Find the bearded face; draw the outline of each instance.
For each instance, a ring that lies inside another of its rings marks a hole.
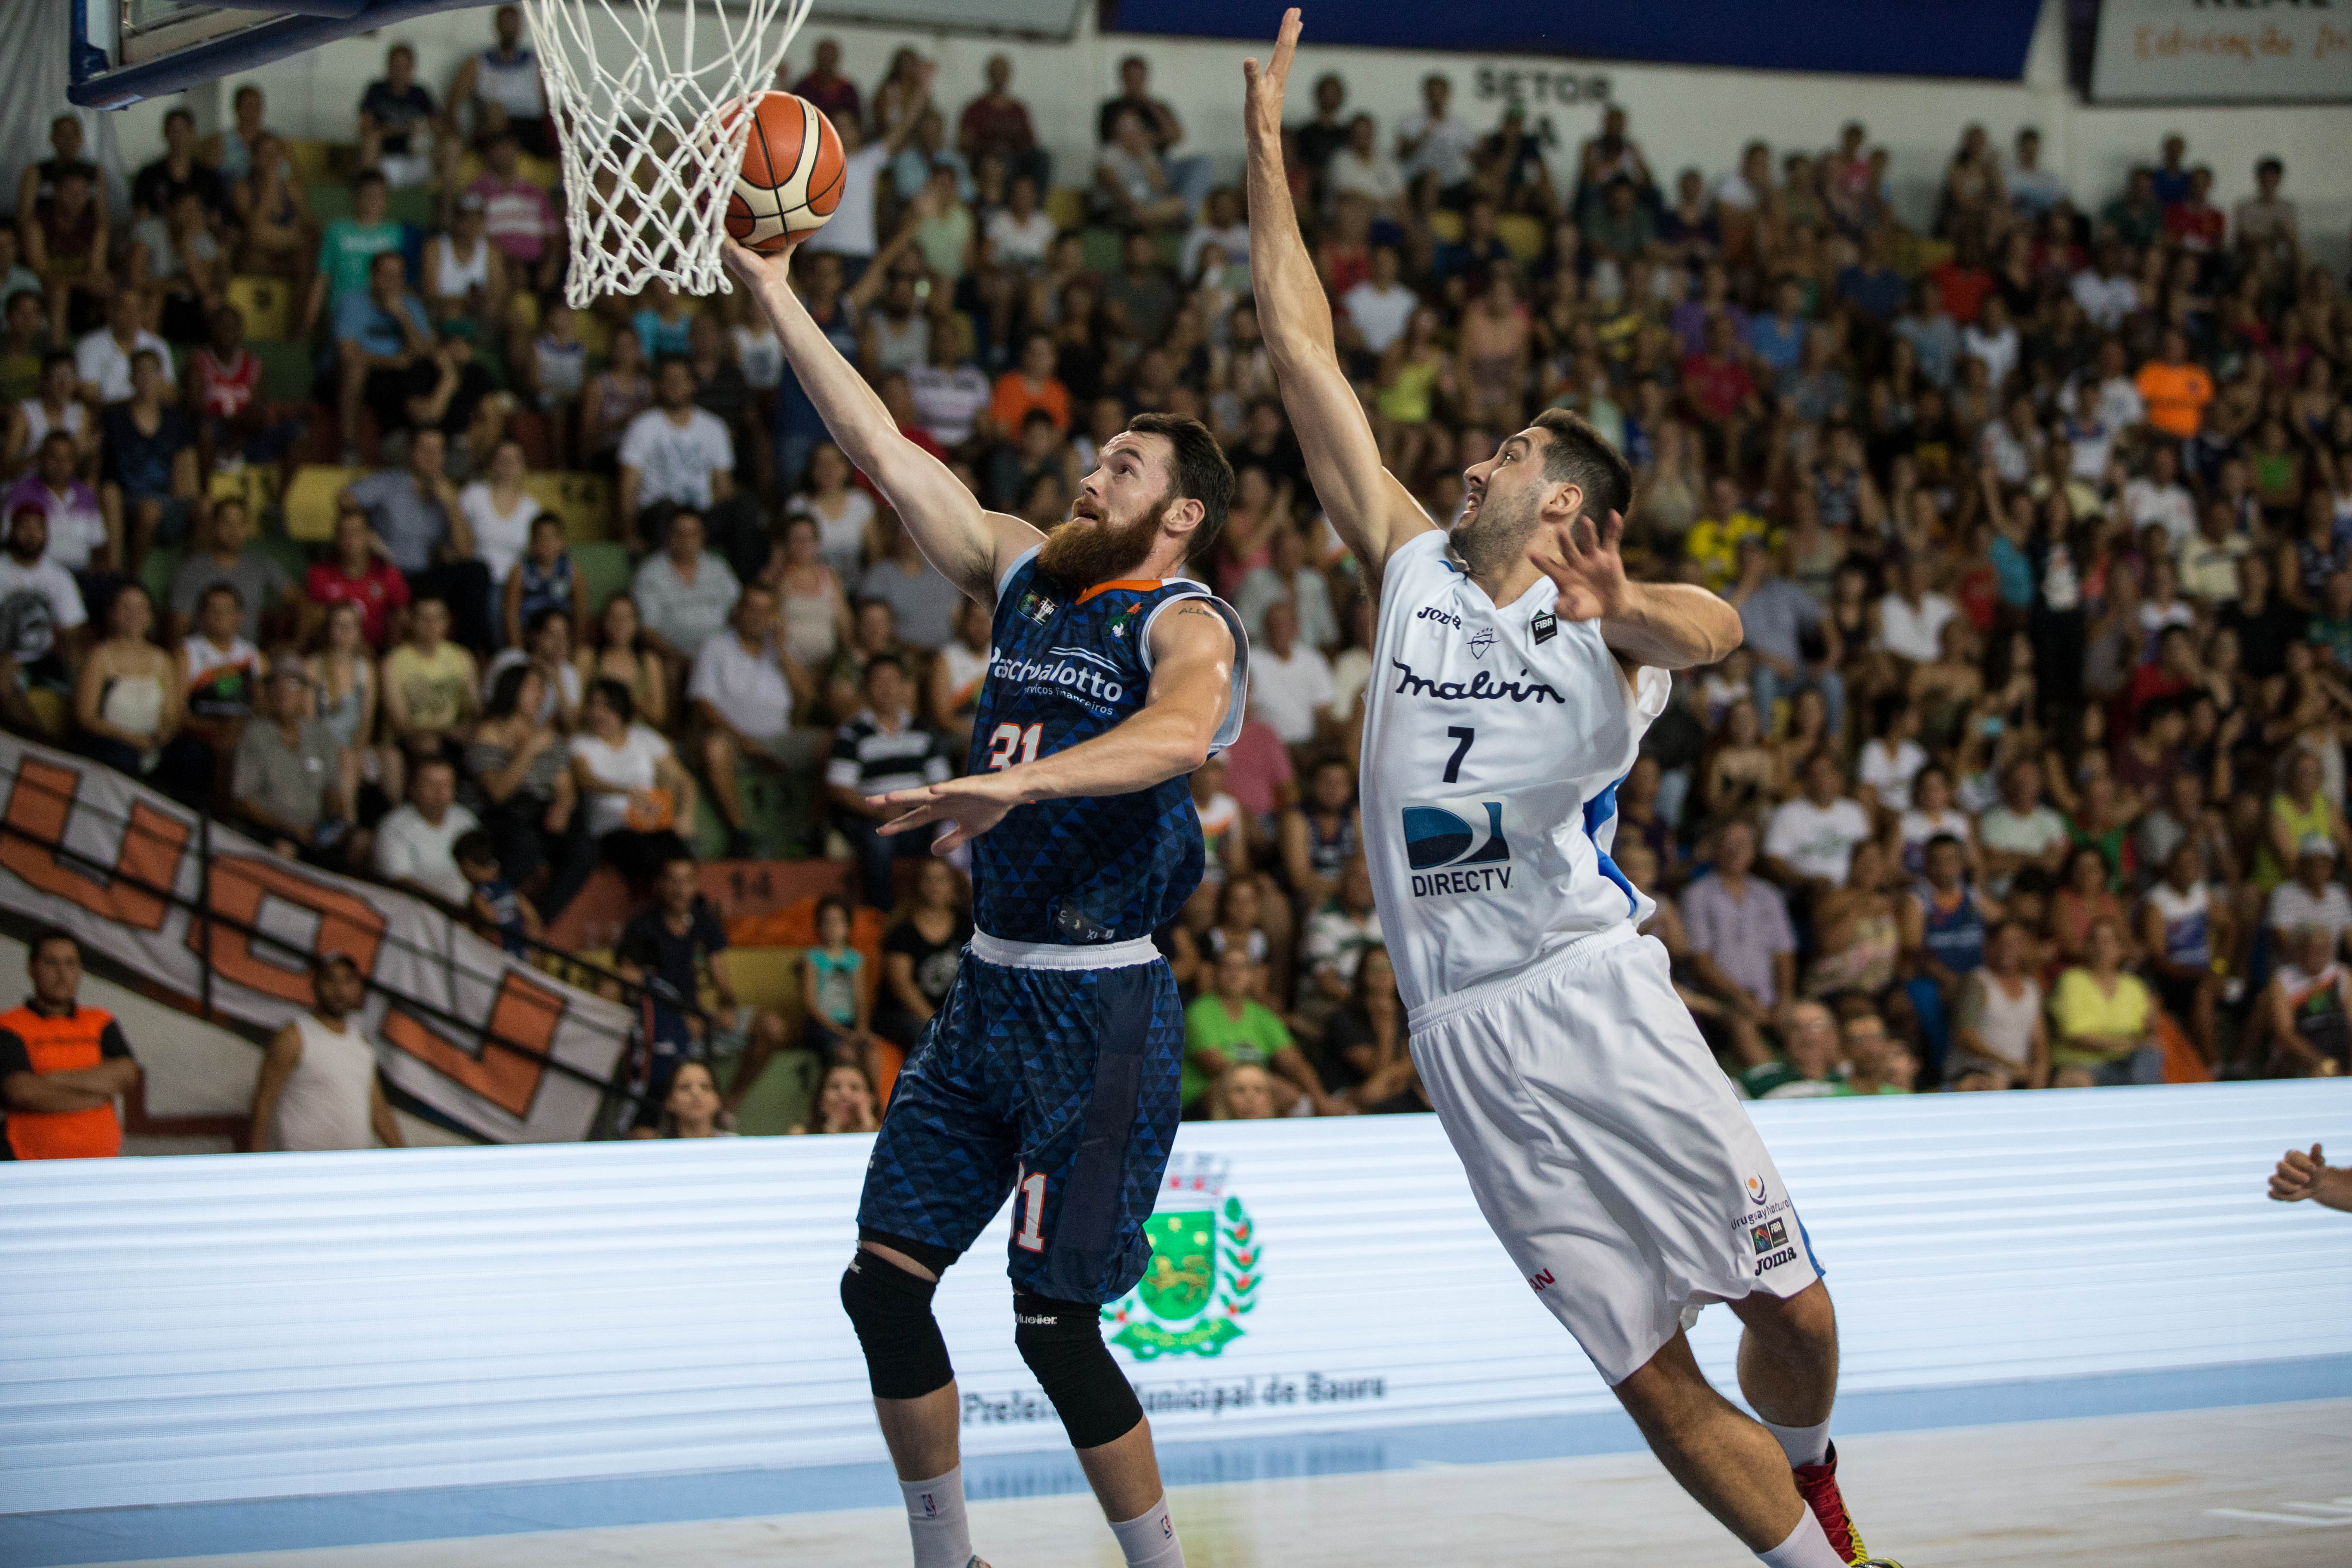
[[[1543,485],[1539,481],[1496,482],[1504,477],[1491,474],[1485,488],[1474,490],[1472,502],[1450,533],[1454,551],[1475,570],[1497,569],[1524,553],[1538,522]]]
[[[1070,517],[1051,531],[1038,554],[1039,569],[1061,584],[1076,590],[1129,576],[1150,556],[1171,496],[1166,493],[1123,523],[1104,515],[1095,499],[1082,493],[1072,502]]]

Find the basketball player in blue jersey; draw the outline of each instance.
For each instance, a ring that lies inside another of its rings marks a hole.
[[[1738,612],[1702,587],[1629,583],[1617,548],[1633,485],[1626,461],[1579,416],[1551,409],[1466,471],[1463,515],[1441,529],[1383,466],[1364,411],[1334,353],[1331,311],[1298,230],[1281,156],[1281,102],[1300,24],[1290,10],[1267,69],[1245,65],[1251,265],[1262,331],[1318,500],[1380,596],[1362,746],[1361,833],[1419,1072],[1486,1217],[1528,1284],[1578,1340],[1675,1478],[1771,1568],[1843,1568],[1869,1559],[1839,1496],[1828,1429],[1838,1364],[1833,1310],[1791,1197],[1671,984],[1664,948],[1636,931],[1654,907],[1612,862],[1616,790],[1670,692],[1672,670],[1720,660],[1742,641]],[[1746,1326],[1738,1366],[1753,1420],[1708,1385],[1685,1339],[1696,1308],[1727,1302]]]
[[[1150,1256],[1142,1230],[1161,1184],[1179,1114],[1182,1024],[1175,984],[1150,933],[1173,919],[1202,879],[1204,847],[1186,777],[1240,731],[1247,645],[1236,614],[1177,572],[1224,523],[1234,477],[1212,434],[1192,418],[1145,414],[1107,442],[1064,521],[1046,535],[1020,519],[984,510],[950,470],[904,437],[880,400],[829,342],[788,285],[789,255],[761,257],[730,243],[729,261],[772,321],[794,372],[845,455],[882,489],[933,566],[994,616],[967,777],[879,797],[901,811],[884,832],[938,831],[935,849],[972,848],[975,931],[950,992],[897,1081],[872,1156],[859,1213],[860,1246],[842,1280],[842,1300],[865,1350],[879,1421],[906,1494],[917,1568],[970,1568],[958,1444],[961,1403],[930,1301],[938,1279],[1013,1194],[1010,1264],[1016,1346],[1056,1410],[1129,1565],[1181,1568],[1182,1559],[1140,1404],[1100,1338],[1100,1308],[1134,1286]]]

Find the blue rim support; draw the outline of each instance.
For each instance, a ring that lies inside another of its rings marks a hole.
[[[74,0],[77,24],[74,79],[68,91],[68,100],[81,107],[113,110],[247,70],[334,40],[441,12],[487,5],[495,0],[297,0],[310,15],[285,15],[158,59],[113,68],[103,53],[88,43],[87,5],[115,0]]]

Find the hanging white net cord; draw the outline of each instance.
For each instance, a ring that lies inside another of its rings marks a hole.
[[[560,135],[571,264],[565,296],[573,308],[586,307],[596,293],[633,294],[657,281],[698,296],[730,289],[720,259],[725,201],[733,188],[752,120],[743,101],[770,88],[786,49],[809,13],[809,0],[522,0]]]

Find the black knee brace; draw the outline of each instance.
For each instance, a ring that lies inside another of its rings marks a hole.
[[[877,1398],[913,1400],[950,1384],[954,1376],[947,1351],[930,1308],[937,1281],[927,1280],[869,1250],[859,1249],[842,1278],[840,1298],[865,1352],[872,1393]]]
[[[1015,1292],[1016,1347],[1059,1414],[1074,1448],[1092,1448],[1113,1441],[1131,1431],[1144,1416],[1139,1402],[1101,1338],[1098,1307]]]

